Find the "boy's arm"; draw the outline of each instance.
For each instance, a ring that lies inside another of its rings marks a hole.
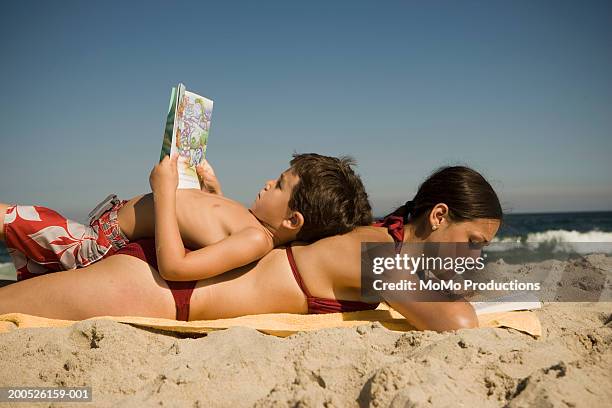
[[[149,178],[153,192],[153,199],[155,207],[155,241],[158,269],[159,273],[164,279],[177,281],[202,279],[217,275],[252,262],[262,257],[274,247],[272,240],[262,231],[256,228],[248,228],[221,241],[202,249],[185,254],[185,249],[176,218],[176,189],[178,185],[177,156],[171,158],[166,157],[158,164],[154,168]]]
[[[248,228],[217,243],[202,249],[185,254],[185,249],[181,238],[176,215],[176,190],[178,183],[178,173],[176,168],[177,156],[172,158],[166,157],[152,170],[150,177],[150,183],[153,190],[155,221],[155,234],[158,271],[163,278],[169,280],[192,280],[201,279],[217,275],[261,258],[273,248],[273,244],[263,231],[253,228]]]
[[[263,232],[255,228],[247,228],[212,245],[186,254],[182,245],[169,245],[177,242],[170,238],[157,242],[158,267],[160,275],[166,280],[175,281],[186,281],[203,279],[218,275],[260,259],[272,249],[273,245]]]

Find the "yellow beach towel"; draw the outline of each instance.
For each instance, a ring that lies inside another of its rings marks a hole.
[[[239,326],[252,328],[261,332],[281,337],[285,337],[300,331],[310,331],[328,328],[351,327],[378,322],[389,330],[401,332],[416,330],[398,312],[392,309],[378,309],[374,310],[344,313],[316,314],[290,314],[286,313],[251,315],[225,319],[192,321],[187,322],[165,319],[128,316],[124,317],[112,317],[108,316],[91,318],[87,320],[106,319],[135,326],[187,334],[197,334]],[[535,313],[531,311],[515,311],[507,312],[478,315],[480,327],[502,327],[511,328],[535,336],[541,336],[542,332],[540,321]],[[75,321],[51,319],[16,313],[0,315],[0,333],[7,332],[17,328],[48,327],[66,327],[76,323]]]

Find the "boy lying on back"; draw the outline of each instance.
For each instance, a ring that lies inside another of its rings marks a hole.
[[[345,233],[360,225],[368,225],[371,221],[371,210],[363,184],[351,167],[353,163],[350,159],[324,156],[316,154],[294,155],[290,168],[284,171],[278,179],[267,182],[249,209],[234,201],[219,195],[197,190],[177,190],[178,180],[176,157],[163,159],[151,172],[150,181],[153,193],[119,203],[86,226],[74,222],[45,207],[12,206],[7,209],[5,220],[5,240],[18,270],[18,279],[24,279],[42,273],[85,266],[102,258],[135,239],[155,237],[159,273],[166,280],[195,280],[211,277],[258,260],[275,247],[296,240],[311,242],[324,237]],[[185,247],[193,250],[186,254]],[[197,172],[203,177],[202,169]]]

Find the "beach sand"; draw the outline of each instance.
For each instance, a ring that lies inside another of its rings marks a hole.
[[[472,329],[446,333],[424,332],[393,333],[377,323],[348,329],[329,329],[278,338],[245,328],[233,328],[194,338],[186,338],[108,321],[79,322],[68,328],[19,329],[0,335],[0,386],[48,386],[53,387],[92,386],[94,402],[85,406],[260,407],[275,406],[326,407],[366,407],[492,406],[527,407],[533,406],[604,407],[612,402],[612,302],[586,303],[549,303],[537,312],[543,326],[543,337],[535,338],[512,329]],[[593,257],[592,262],[609,265],[612,258]],[[528,267],[559,267],[558,260]],[[76,406],[67,403],[52,406]]]

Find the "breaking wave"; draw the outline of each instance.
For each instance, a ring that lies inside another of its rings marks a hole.
[[[491,246],[487,249],[493,252],[524,248],[522,249],[538,250],[545,249],[552,252],[575,252],[580,254],[595,253],[601,253],[612,254],[612,232],[606,232],[597,230],[593,230],[585,232],[570,230],[557,229],[538,232],[529,233],[525,236],[510,236],[499,238],[494,238]]]

